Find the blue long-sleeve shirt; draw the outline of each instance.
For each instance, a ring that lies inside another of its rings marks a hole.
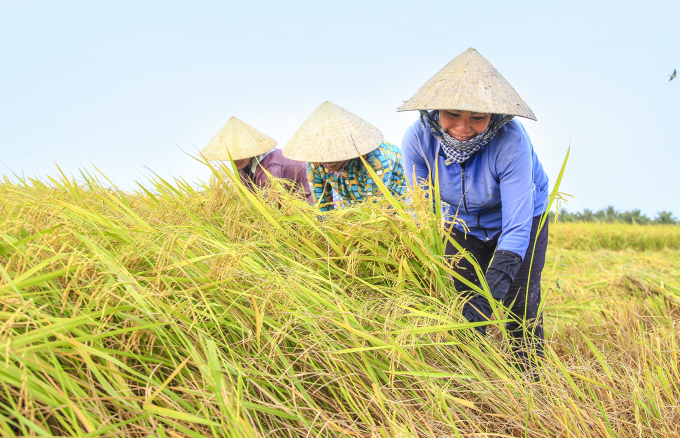
[[[403,139],[404,171],[411,185],[419,184],[426,187],[430,178],[434,182],[435,165],[439,173],[439,185],[445,218],[451,221],[457,212],[457,219],[465,222],[470,234],[484,241],[491,239],[500,232],[497,249],[512,251],[524,258],[528,245],[533,217],[542,214],[547,206],[548,192],[548,177],[536,155],[528,135],[520,122],[514,119],[502,127],[490,143],[474,154],[464,164],[445,164],[446,157],[438,141],[432,134],[427,119],[424,127],[419,119],[409,127]],[[463,230],[461,224],[455,224],[456,228]]]

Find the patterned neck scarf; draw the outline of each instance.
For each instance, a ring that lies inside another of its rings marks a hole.
[[[421,110],[420,115],[421,123],[425,126],[424,118],[428,120],[432,134],[438,139],[447,158],[445,162],[447,166],[453,163],[461,163],[466,161],[475,153],[481,149],[491,141],[502,126],[513,119],[513,115],[492,114],[489,125],[483,133],[467,141],[461,141],[454,138],[445,132],[441,127],[439,123],[439,111],[435,110],[430,112]]]

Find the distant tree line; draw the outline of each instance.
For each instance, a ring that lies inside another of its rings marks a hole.
[[[652,224],[679,225],[680,221],[669,211],[660,211],[653,219],[644,214],[638,209],[627,211],[618,211],[612,205],[595,212],[589,209],[585,209],[581,212],[572,213],[563,208],[558,215],[558,222],[579,222],[626,223],[642,225]],[[555,221],[555,212],[551,211],[550,216],[551,221]]]

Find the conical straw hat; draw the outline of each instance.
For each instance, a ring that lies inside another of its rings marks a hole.
[[[201,151],[201,155],[208,160],[213,161],[228,161],[230,153],[233,160],[239,160],[253,157],[267,152],[275,148],[277,142],[251,126],[232,116],[211,140],[207,146]]]
[[[418,110],[457,110],[487,113],[513,115],[535,120],[535,115],[514,89],[493,66],[493,65],[474,49],[470,48],[455,58],[443,68],[424,85],[420,88],[416,94],[402,105],[397,111]]]
[[[383,136],[380,130],[359,117],[330,102],[324,102],[312,113],[282,150],[284,156],[293,160],[311,162],[333,162],[351,159],[368,153],[376,149],[383,142]]]

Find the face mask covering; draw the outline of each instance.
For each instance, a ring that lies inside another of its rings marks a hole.
[[[510,115],[492,114],[489,125],[483,133],[469,140],[465,141],[456,140],[444,131],[439,124],[439,111],[435,110],[430,112],[421,110],[420,115],[421,123],[425,126],[424,118],[428,120],[432,134],[438,139],[447,158],[445,162],[448,165],[454,163],[462,163],[466,161],[475,153],[480,150],[491,141],[501,128],[514,117]]]

